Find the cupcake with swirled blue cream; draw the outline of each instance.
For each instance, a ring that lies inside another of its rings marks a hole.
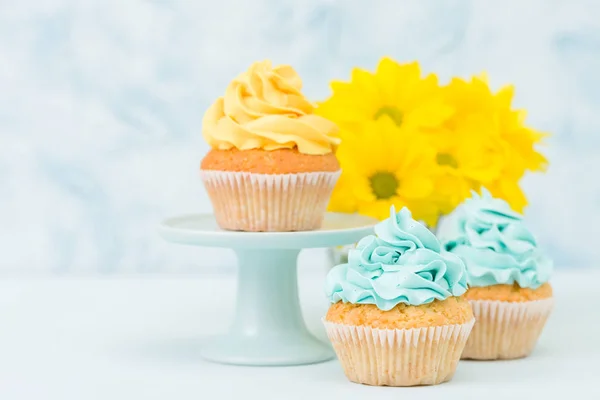
[[[349,253],[348,263],[338,265],[329,272],[326,281],[326,294],[332,303],[324,320],[327,332],[348,379],[353,382],[382,386],[407,386],[440,384],[452,378],[474,322],[471,306],[462,296],[468,288],[464,263],[455,255],[441,252],[441,246],[434,234],[412,218],[409,210],[404,208],[397,214],[392,206],[390,217],[375,226],[375,234],[363,238]]]
[[[464,296],[472,305],[476,321],[462,357],[472,359],[511,359],[524,357],[530,354],[535,346],[553,306],[552,289],[549,282],[552,270],[552,262],[538,246],[536,239],[524,224],[522,215],[512,210],[504,200],[493,197],[487,190],[483,189],[481,195],[475,193],[441,223],[438,229],[438,236],[445,250],[460,257],[465,263],[468,275],[469,289]]]

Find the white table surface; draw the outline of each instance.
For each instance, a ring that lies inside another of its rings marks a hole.
[[[528,359],[499,362],[461,362],[452,382],[434,387],[388,388],[361,386],[347,381],[337,361],[303,367],[242,367],[213,364],[203,361],[198,354],[204,335],[218,333],[226,330],[233,308],[234,276],[139,276],[103,278],[0,278],[0,399],[120,400],[163,399],[175,400],[250,399],[420,399],[542,399],[565,398],[600,399],[600,316],[600,272],[581,271],[556,274],[553,280],[557,305],[535,352]],[[324,339],[319,320],[328,306],[321,294],[323,273],[301,272],[300,287],[301,299],[309,328]]]

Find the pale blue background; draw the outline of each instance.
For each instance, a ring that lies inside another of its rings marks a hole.
[[[234,260],[229,252],[178,247],[162,243],[154,231],[157,221],[171,213],[207,211],[210,207],[197,175],[198,162],[207,149],[200,138],[200,119],[208,104],[222,93],[228,81],[254,61],[265,58],[295,66],[304,79],[306,93],[316,100],[327,96],[330,78],[348,78],[351,66],[373,68],[380,57],[388,54],[399,60],[420,60],[427,71],[438,72],[442,79],[487,71],[495,87],[512,81],[517,86],[517,105],[530,109],[530,124],[554,134],[545,151],[553,163],[548,174],[529,176],[524,183],[532,204],[526,213],[531,225],[561,267],[598,266],[600,226],[600,69],[600,2],[594,0],[416,1],[155,0],[0,0],[0,272],[46,272],[179,271],[196,270],[202,266],[226,266]],[[304,264],[318,263],[316,256]]]

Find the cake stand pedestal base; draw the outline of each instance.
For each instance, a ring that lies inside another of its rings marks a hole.
[[[206,359],[217,362],[244,365],[294,365],[315,363],[332,359],[334,355],[331,348],[324,344],[309,333],[303,320],[299,303],[297,281],[297,257],[300,249],[237,249],[238,267],[238,285],[235,317],[229,333],[208,343],[202,354]]]
[[[328,213],[320,230],[297,232],[232,232],[219,229],[212,215],[186,216],[167,220],[161,226],[160,234],[167,240],[178,243],[233,248],[238,258],[238,279],[235,316],[228,333],[209,340],[202,351],[202,355],[206,360],[228,364],[262,366],[276,366],[310,364],[334,359],[335,355],[331,347],[320,341],[309,332],[304,322],[299,302],[297,279],[297,258],[301,248],[325,247],[353,243],[371,232],[376,221],[366,217]]]

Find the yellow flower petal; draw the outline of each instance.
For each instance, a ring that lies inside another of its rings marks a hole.
[[[393,198],[360,204],[359,206],[358,213],[364,215],[372,217],[380,220],[384,220],[390,216],[390,209],[392,205],[396,206],[397,210],[401,209],[401,207],[405,205],[399,198]]]
[[[353,181],[342,175],[338,181],[332,193],[328,207],[329,211],[345,213],[353,213],[357,211],[357,199],[352,195]]]
[[[418,108],[408,111],[405,116],[406,124],[408,128],[434,128],[445,122],[453,113],[453,109],[447,105],[440,99],[432,99],[431,101],[425,102]]]
[[[432,193],[434,187],[432,179],[427,179],[429,178],[413,175],[408,175],[403,177],[399,177],[400,183],[400,187],[399,189],[403,197],[410,199],[420,199],[424,198],[428,196]]]
[[[360,178],[354,180],[354,184],[351,190],[353,197],[356,198],[358,204],[375,202],[377,199],[370,185],[368,178]]]
[[[416,220],[424,222],[429,228],[434,228],[436,225],[441,213],[436,203],[431,201],[423,200],[418,201],[411,201],[407,203],[407,207],[412,211],[413,216]]]
[[[355,68],[352,72],[352,85],[355,91],[359,93],[363,97],[363,101],[366,99],[370,100],[375,99],[379,97],[379,90],[376,79],[373,74],[363,69]],[[367,104],[371,103],[371,101],[368,101]]]
[[[507,201],[513,210],[522,213],[527,204],[527,200],[522,190],[519,186],[517,181],[511,181],[504,179],[496,182],[486,187],[493,196],[501,198]]]

